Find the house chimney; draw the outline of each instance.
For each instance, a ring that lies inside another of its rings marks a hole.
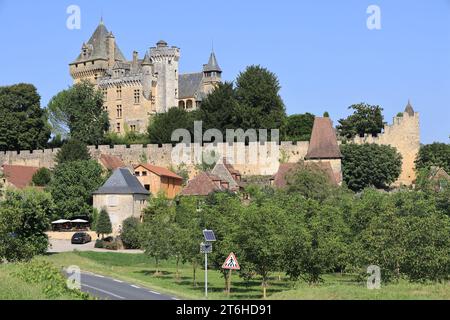
[[[108,39],[108,63],[109,67],[113,67],[115,63],[115,38],[112,32],[110,32],[107,39]]]
[[[133,51],[133,66],[134,66],[136,67],[138,63],[138,53],[137,51]]]

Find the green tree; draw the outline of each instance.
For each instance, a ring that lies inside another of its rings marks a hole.
[[[309,141],[311,136],[313,126],[315,118],[314,114],[308,113],[303,114],[296,114],[288,116],[282,130],[283,139],[287,141]]]
[[[203,122],[203,127],[205,130],[210,129],[219,129],[225,136],[226,132],[226,129],[235,129],[240,127],[237,121],[238,104],[235,97],[235,92],[232,83],[228,82],[220,83],[202,102],[199,113],[199,117]]]
[[[339,134],[343,137],[352,138],[357,135],[362,136],[365,134],[371,134],[375,136],[382,132],[384,125],[384,120],[382,112],[384,110],[379,106],[375,105],[375,106],[364,103],[361,103],[350,106],[349,108],[354,110],[353,114],[344,119],[340,119],[337,128]]]
[[[77,161],[81,161],[90,160],[91,158],[89,151],[86,144],[78,140],[71,139],[65,143],[57,153],[54,161],[58,164],[62,164],[68,162]]]
[[[131,217],[124,220],[123,223],[121,235],[121,239],[126,249],[140,249],[141,245],[140,244],[140,220],[134,217]]]
[[[10,262],[25,260],[30,260],[33,256],[46,253],[48,246],[48,239],[45,233],[49,228],[51,219],[55,213],[55,206],[50,194],[32,189],[26,189],[22,191],[8,191],[0,207],[0,260],[5,259]]]
[[[321,201],[325,200],[332,192],[336,187],[330,180],[330,179],[326,172],[317,165],[310,165],[306,166],[302,163],[299,163],[297,168],[287,174],[286,177],[287,186],[286,191],[291,194],[294,193],[298,193],[309,199],[313,199]]]
[[[0,150],[32,150],[45,148],[50,137],[50,125],[48,124],[46,111],[40,107],[40,97],[36,89],[32,84],[21,84],[0,87]]]
[[[153,144],[165,144],[172,143],[172,133],[177,129],[186,129],[190,131],[193,136],[193,123],[197,116],[196,111],[188,112],[182,109],[178,108],[171,108],[168,112],[164,113],[158,114],[152,117],[149,124],[148,131],[149,142]]]
[[[48,109],[50,113],[50,120],[52,124],[54,132],[83,142],[87,144],[101,144],[104,139],[104,134],[109,130],[109,121],[107,112],[103,110],[104,101],[101,91],[95,89],[95,86],[88,81],[83,81],[74,85],[68,89],[62,91],[52,98],[48,105]]]
[[[154,258],[156,265],[155,276],[160,276],[161,274],[160,269],[159,271],[160,262],[167,259],[171,256],[173,239],[172,237],[173,223],[172,225],[174,211],[168,200],[161,195],[157,201],[150,201],[149,210],[144,211],[145,216],[141,234],[142,246],[146,254]]]
[[[57,207],[57,211],[60,217],[69,218],[76,216],[91,216],[93,211],[92,206],[92,195],[104,182],[103,171],[101,166],[93,160],[78,161],[68,162],[56,166],[54,173],[54,177],[49,185],[49,189],[55,201]]]
[[[443,168],[446,172],[450,172],[450,144],[440,143],[435,143],[422,146],[421,147],[417,156],[416,163],[416,170],[425,169],[430,169],[432,165]]]
[[[33,184],[36,186],[43,187],[47,186],[50,182],[52,177],[52,174],[50,170],[46,168],[41,168],[33,175],[32,180]]]
[[[344,221],[342,212],[338,208],[325,205],[320,205],[317,201],[310,200],[303,204],[305,207],[300,211],[290,212],[289,217],[289,222],[284,233],[285,239],[283,249],[284,255],[283,266],[289,276],[294,279],[302,278],[310,283],[316,283],[321,281],[321,275],[325,273],[343,269],[346,265],[348,254],[348,243],[347,243],[349,231],[348,227]]]
[[[103,240],[104,236],[112,233],[112,226],[110,218],[108,213],[105,208],[100,211],[100,212],[97,223],[96,224],[96,232],[101,235]]]
[[[283,213],[281,208],[267,201],[264,205],[260,206],[253,204],[245,208],[239,223],[239,228],[236,233],[236,243],[239,243],[239,249],[237,253],[240,258],[241,272],[243,274],[254,273],[262,277],[263,298],[267,298],[267,291],[269,276],[271,272],[275,271],[279,266],[278,262],[281,258],[281,251],[283,236],[283,229],[285,225],[283,218]]]
[[[354,191],[360,191],[367,187],[372,186],[379,188],[386,188],[392,183],[396,181],[401,173],[402,157],[395,148],[387,145],[365,144],[360,145],[354,144],[345,144],[341,146],[341,151],[343,155],[342,165],[343,171],[343,178],[349,188]]]
[[[278,80],[275,74],[260,66],[252,66],[246,67],[246,70],[238,75],[236,82],[235,96],[239,105],[236,117],[237,119],[236,126],[245,130],[252,129],[277,129],[281,128],[286,118],[285,107],[279,92],[281,88]]]

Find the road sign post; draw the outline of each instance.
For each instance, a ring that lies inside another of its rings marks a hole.
[[[229,270],[227,286],[227,296],[229,296],[231,291],[231,282],[232,270],[240,270],[240,267],[236,257],[234,253],[231,253],[225,261],[222,267],[223,269],[227,269]]]

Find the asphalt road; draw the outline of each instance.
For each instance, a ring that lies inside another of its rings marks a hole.
[[[81,273],[81,290],[94,296],[100,299],[115,300],[179,300],[174,297],[169,296],[135,285],[127,283],[123,281],[91,273]]]

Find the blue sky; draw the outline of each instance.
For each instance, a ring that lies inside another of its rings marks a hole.
[[[43,107],[53,95],[72,84],[67,65],[76,58],[83,42],[88,40],[102,16],[108,29],[114,32],[118,44],[129,60],[134,49],[142,56],[145,50],[161,39],[181,48],[180,72],[199,71],[208,58],[213,42],[215,51],[226,80],[233,80],[247,65],[260,64],[278,75],[282,88],[281,94],[289,114],[311,112],[320,115],[327,110],[335,121],[349,114],[347,107],[353,103],[364,102],[381,105],[385,110],[385,117],[389,124],[396,113],[403,110],[409,98],[421,117],[422,143],[430,143],[434,141],[449,142],[450,126],[450,0],[342,0],[278,1],[246,0],[208,1],[194,0],[150,1],[78,0],[64,1],[0,0],[0,85],[27,82],[35,84],[40,92]],[[373,4],[381,8],[381,30],[370,30],[366,27],[367,7]],[[81,30],[66,29],[67,7],[74,4],[81,8]]]

